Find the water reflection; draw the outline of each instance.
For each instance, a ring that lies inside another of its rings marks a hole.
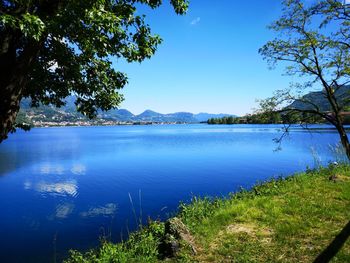
[[[76,197],[78,193],[78,188],[77,183],[75,180],[71,180],[69,181],[54,183],[49,182],[41,181],[38,183],[33,183],[28,181],[24,182],[24,189],[29,190],[33,190],[40,193],[45,195],[46,194],[56,196],[67,196]]]
[[[47,163],[39,166],[37,171],[39,174],[46,175],[62,175],[67,173],[65,172],[70,170],[71,172],[72,173],[76,175],[82,175],[86,174],[86,167],[84,164],[78,163],[73,164],[71,168],[67,167],[65,168],[63,165],[59,164],[55,164]]]
[[[126,223],[134,221],[128,193],[137,195],[142,189],[142,213],[153,218],[166,218],[165,214],[175,211],[180,200],[188,201],[192,195],[225,195],[229,192],[237,190],[240,186],[249,187],[257,181],[263,181],[274,176],[291,174],[296,171],[304,170],[307,165],[313,168],[314,160],[309,148],[315,146],[323,164],[335,158],[327,145],[338,143],[339,137],[332,131],[310,133],[304,130],[294,130],[283,143],[283,150],[277,153],[273,151],[277,146],[272,139],[280,136],[278,130],[281,126],[253,125],[217,126],[197,125],[164,126],[77,127],[35,129],[29,133],[17,133],[0,145],[0,175],[12,175],[0,177],[0,199],[1,219],[0,236],[5,237],[0,244],[0,262],[50,262],[52,258],[52,238],[58,232],[57,247],[61,257],[68,249],[75,248],[82,250],[87,249],[97,242],[100,234],[99,229],[109,227],[112,221],[115,238],[124,231]],[[41,256],[46,255],[44,260],[37,260],[38,252]],[[131,223],[130,230],[137,229],[137,224]]]
[[[43,164],[39,169],[39,173],[45,175],[52,174],[56,174],[60,175],[64,174],[65,170],[63,166],[61,165]]]
[[[44,175],[68,175],[70,171],[73,175],[82,175],[86,174],[87,170],[87,168],[85,164],[81,163],[72,163],[74,164],[66,163],[44,163],[42,164],[38,164],[33,167],[33,172],[37,174]]]
[[[40,229],[41,225],[41,224],[39,220],[33,217],[29,216],[23,216],[23,220],[25,227],[33,231],[36,231]]]
[[[86,174],[86,166],[82,164],[74,164],[72,168],[71,167],[71,172],[76,175],[82,175]]]
[[[61,204],[56,207],[55,216],[56,218],[63,219],[67,218],[73,211],[75,207],[75,205],[71,203],[63,203],[65,204]]]
[[[20,131],[12,135],[0,145],[0,176],[5,175],[17,170],[22,167],[25,167],[37,161],[37,160],[50,161],[54,160],[61,161],[62,153],[68,160],[78,160],[84,152],[84,148],[80,143],[80,139],[74,131],[66,129],[49,128],[51,129],[34,129],[28,133]],[[52,172],[51,167],[43,167],[43,173]],[[59,169],[57,172],[62,173]],[[35,141],[35,145],[31,144]]]
[[[83,217],[92,217],[103,216],[107,217],[108,216],[112,216],[116,213],[117,207],[117,205],[113,203],[109,203],[104,206],[95,207],[91,207],[88,211],[82,212],[79,214]]]

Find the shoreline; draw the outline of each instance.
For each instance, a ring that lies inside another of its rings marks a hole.
[[[269,128],[269,126],[275,126],[271,128],[279,129],[283,127],[283,124],[218,124],[212,125],[214,124],[200,123],[159,123],[153,122],[155,123],[133,123],[113,124],[99,125],[101,124],[81,125],[57,125],[37,126],[33,126],[29,129],[44,128],[53,128],[76,127],[116,127],[120,126],[124,127],[129,126],[163,126],[172,125],[170,126],[179,125],[187,125],[185,126],[194,125],[202,125],[211,127],[215,126],[224,127],[236,127],[255,126],[259,126],[265,128]],[[289,131],[298,131],[302,130],[315,131],[336,131],[336,128],[329,124],[308,124],[312,126],[306,128],[301,126],[298,124],[293,124],[289,129]],[[344,125],[345,129],[350,132],[350,125]],[[311,127],[316,126],[318,127]]]
[[[310,170],[283,178],[274,179],[255,185],[249,190],[243,190],[231,194],[224,198],[193,198],[190,204],[179,203],[179,214],[165,222],[150,221],[149,225],[131,234],[128,240],[121,243],[114,244],[104,240],[99,248],[83,253],[76,251],[71,251],[70,257],[64,262],[69,263],[106,261],[114,259],[120,262],[162,262],[162,260],[173,262],[224,262],[234,259],[240,262],[252,261],[257,262],[277,261],[286,262],[296,261],[301,262],[312,262],[327,246],[341,230],[350,218],[350,166],[344,164],[322,167],[317,170]],[[335,257],[340,262],[350,262],[350,242],[349,239]]]

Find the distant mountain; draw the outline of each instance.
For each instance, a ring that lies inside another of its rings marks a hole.
[[[134,119],[135,115],[129,111],[125,109],[115,109],[106,112],[100,111],[98,115],[99,118],[105,119],[119,121],[130,121]]]
[[[188,112],[180,112],[165,114],[163,114],[149,110],[146,110],[146,111],[136,116],[135,117],[136,120],[151,121],[163,122],[161,121],[170,122],[182,122],[191,123],[206,122],[208,119],[213,118],[217,118],[227,116],[234,116],[236,115],[228,114],[217,114],[203,113],[195,114]]]
[[[171,119],[176,119],[180,121],[181,122],[194,123],[199,122],[194,116],[194,114],[187,112],[179,112],[175,113],[167,114],[165,116]]]
[[[137,120],[151,121],[154,120],[154,121],[160,119],[158,118],[162,118],[164,115],[151,110],[145,110],[145,111],[138,115],[136,117]]]
[[[302,97],[302,100],[309,101],[313,103],[318,106],[321,111],[331,111],[331,106],[327,98],[326,97],[325,91],[320,91],[316,92],[311,92],[307,94]],[[350,104],[350,85],[346,86],[344,86],[338,89],[335,94],[338,104],[343,106],[347,105],[348,107]],[[314,109],[314,107],[308,103],[296,100],[292,104],[288,106],[288,108],[292,108],[304,110],[307,109]]]
[[[196,119],[200,122],[205,122],[212,118],[221,118],[229,116],[237,117],[236,115],[228,114],[224,114],[222,113],[218,114],[202,113],[197,113],[199,114],[195,114],[194,117]]]
[[[188,112],[180,112],[165,114],[160,113],[150,110],[146,110],[139,115],[135,115],[131,112],[125,109],[114,109],[106,112],[98,111],[97,119],[101,120],[119,122],[161,122],[172,123],[176,122],[187,123],[194,123],[205,122],[211,118],[217,118],[227,116],[236,116],[229,114],[217,114],[203,113],[195,114]],[[66,100],[66,104],[60,108],[57,108],[53,106],[45,106],[43,105],[37,108],[31,108],[30,99],[23,99],[21,102],[21,114],[36,122],[58,122],[67,121],[71,122],[78,121],[88,121],[88,119],[76,111],[75,100],[75,96],[69,96]]]
[[[195,116],[191,113],[185,112],[181,112],[166,114],[162,114],[151,110],[147,110],[142,113],[138,115],[136,115],[134,119],[138,121],[159,122],[181,122],[194,123],[199,121],[193,117]]]
[[[130,118],[133,118],[135,115],[129,111],[125,109],[118,109],[117,111],[117,115]],[[111,110],[110,112],[112,112]]]

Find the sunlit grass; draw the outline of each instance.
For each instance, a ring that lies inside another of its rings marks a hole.
[[[332,166],[328,168],[320,168],[316,171],[310,171],[286,178],[274,180],[257,185],[250,190],[243,190],[225,198],[193,198],[192,204],[180,204],[178,217],[186,224],[194,238],[197,254],[194,255],[190,249],[183,247],[176,258],[171,258],[171,262],[312,262],[316,257],[334,238],[342,229],[350,219],[350,166],[344,165]],[[101,247],[83,254],[76,251],[71,252],[71,257],[65,262],[69,263],[84,262],[156,262],[164,260],[164,255],[161,249],[165,234],[164,223],[158,222],[152,222],[149,226],[131,235],[128,241],[119,244],[103,243]],[[350,262],[350,241],[348,240],[334,259],[334,262]]]
[[[183,207],[181,216],[190,228],[198,243],[200,254],[193,256],[193,260],[202,261],[225,262],[231,259],[235,262],[311,262],[333,239],[337,235],[350,219],[350,169],[348,165],[329,168],[321,168],[317,171],[301,174],[281,180],[275,180],[255,187],[250,191],[243,191],[225,200],[217,200],[211,201],[207,199],[193,200],[193,204]],[[350,242],[349,239],[333,262],[350,262]],[[332,175],[336,175],[336,181],[328,180]],[[212,207],[216,207],[208,216],[204,210],[212,211]]]

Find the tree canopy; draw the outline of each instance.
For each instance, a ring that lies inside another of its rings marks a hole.
[[[31,98],[33,106],[52,104],[57,107],[64,105],[64,98],[73,93],[77,98],[76,103],[78,111],[90,117],[95,116],[97,109],[108,110],[119,105],[124,97],[117,91],[124,87],[128,80],[125,74],[112,68],[111,57],[122,58],[129,62],[140,62],[152,56],[161,42],[161,38],[152,32],[143,15],[138,12],[140,5],[146,5],[152,8],[157,8],[162,4],[162,0],[12,0],[0,0],[0,142],[7,137],[8,133],[13,130],[21,99],[25,97]],[[177,14],[184,14],[188,7],[188,0],[169,0]]]
[[[286,73],[300,77],[300,82],[291,84],[290,88],[277,91],[273,97],[269,98],[261,103],[263,111],[278,111],[287,114],[304,113],[308,117],[315,115],[334,125],[340,136],[341,142],[350,160],[350,147],[348,138],[343,125],[344,121],[343,114],[348,110],[349,104],[348,96],[339,96],[339,93],[350,81],[350,6],[343,1],[337,0],[304,1],[300,0],[283,0],[283,15],[269,27],[277,33],[276,38],[266,43],[259,51],[272,66],[281,61],[287,63]],[[302,96],[308,91],[322,88],[322,92],[314,93],[325,98],[328,104],[327,111],[321,108],[314,97]]]

